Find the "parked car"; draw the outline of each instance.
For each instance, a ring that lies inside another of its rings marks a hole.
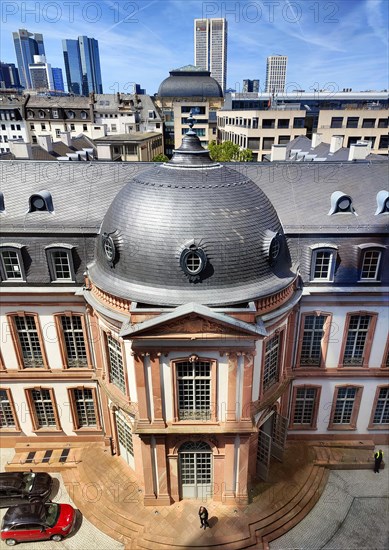
[[[5,514],[1,526],[1,540],[4,540],[7,545],[13,546],[19,542],[24,542],[50,540],[58,542],[71,533],[76,521],[76,512],[74,508],[67,504],[34,502],[36,503],[24,504],[10,507]]]
[[[7,507],[28,502],[41,501],[45,501],[49,499],[52,490],[53,480],[49,474],[44,472],[40,473],[28,472],[5,472],[0,474],[0,507]]]

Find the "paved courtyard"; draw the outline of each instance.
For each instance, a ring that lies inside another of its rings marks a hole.
[[[377,474],[372,471],[363,470],[331,471],[326,487],[317,504],[303,520],[286,534],[269,544],[271,550],[389,550],[389,446],[380,446],[384,452],[384,459],[387,463],[386,468]]]

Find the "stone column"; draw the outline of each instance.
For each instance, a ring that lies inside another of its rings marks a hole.
[[[150,423],[147,391],[143,358],[135,354],[134,361],[136,382],[137,386],[138,406],[138,416],[139,414],[138,423],[141,424],[148,424]]]
[[[155,436],[156,448],[157,477],[158,481],[158,490],[157,499],[155,504],[160,505],[170,505],[172,501],[169,494],[168,479],[168,474],[167,470],[168,466],[167,462],[165,440],[165,436]]]
[[[248,479],[248,471],[249,449],[250,435],[240,435],[239,460],[238,477],[237,482],[236,499],[239,503],[244,504],[248,504],[248,495],[247,491]]]
[[[178,466],[178,455],[169,454],[167,458],[168,458],[169,471],[170,483],[170,493],[171,497],[174,502],[178,502],[180,498],[179,493],[179,489]]]
[[[225,447],[224,474],[224,482],[222,490],[222,499],[223,503],[227,504],[231,504],[235,503],[235,485],[234,481],[235,463],[235,435],[224,435]]]
[[[142,458],[144,478],[144,505],[146,506],[155,505],[156,499],[154,484],[154,480],[153,463],[151,453],[152,452],[151,445],[151,436],[141,436],[141,444]]]
[[[237,371],[237,358],[236,354],[228,354],[228,397],[227,401],[226,422],[236,422],[236,405]]]
[[[150,364],[152,380],[152,396],[150,396],[153,400],[153,406],[154,412],[153,425],[164,428],[166,426],[163,418],[162,405],[161,377],[160,354],[153,354],[150,358]]]
[[[251,413],[250,415],[251,407],[252,388],[253,378],[253,368],[254,364],[253,359],[253,355],[249,354],[244,356],[243,361],[243,383],[242,402],[242,406],[241,421],[251,421]]]

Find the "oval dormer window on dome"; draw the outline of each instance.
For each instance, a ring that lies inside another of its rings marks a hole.
[[[275,263],[277,259],[280,254],[282,245],[282,237],[281,235],[277,233],[273,238],[271,241],[269,248],[269,261],[271,265]]]
[[[376,198],[377,204],[377,208],[375,214],[376,215],[377,215],[385,213],[389,213],[389,191],[385,190],[380,190],[382,191],[379,191]]]
[[[181,267],[185,273],[189,276],[192,281],[197,279],[200,274],[204,269],[206,265],[207,261],[206,255],[203,249],[194,244],[189,245],[191,246],[186,246],[182,252],[180,259],[180,263]]]
[[[117,252],[115,243],[111,235],[104,233],[102,236],[102,245],[104,254],[107,261],[112,268],[114,266],[115,260],[117,256]]]
[[[28,212],[31,213],[37,211],[45,211],[53,213],[54,212],[54,208],[51,194],[48,190],[44,190],[36,193],[30,196],[29,201],[29,208]]]
[[[351,196],[347,195],[341,191],[335,191],[331,196],[331,207],[328,215],[331,215],[339,213],[351,213],[357,215],[353,207]]]

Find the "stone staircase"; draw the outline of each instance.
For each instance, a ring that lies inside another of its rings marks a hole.
[[[11,471],[32,470],[35,472],[43,471],[48,472],[62,472],[63,470],[76,467],[81,458],[82,451],[85,447],[85,443],[76,443],[21,443],[16,445],[14,458],[5,465],[5,471]]]

